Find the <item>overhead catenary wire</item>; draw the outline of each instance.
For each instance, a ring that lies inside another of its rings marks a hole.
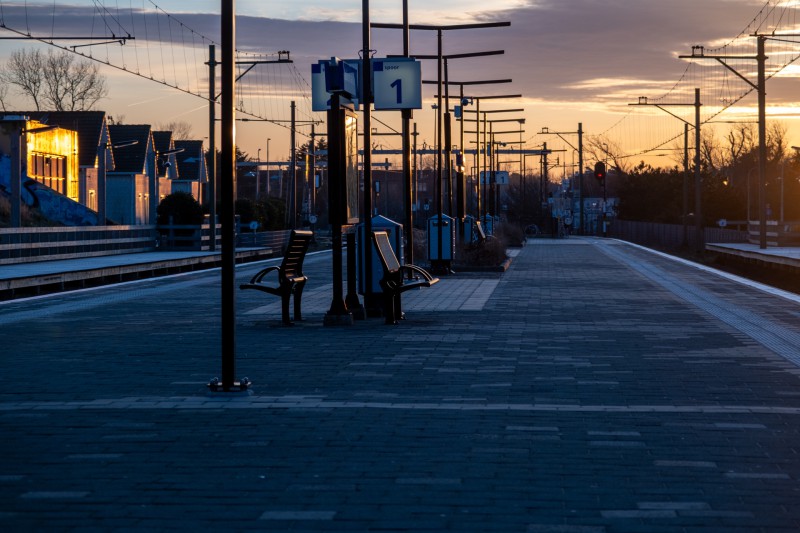
[[[208,45],[216,44],[216,39],[202,34],[178,16],[167,12],[152,0],[82,0],[65,6],[54,0],[49,10],[40,4],[36,6],[0,0],[0,29],[70,52],[82,57],[208,101]],[[299,116],[309,120],[314,116],[311,110],[310,86],[293,63],[260,65],[261,66],[238,82],[237,110],[241,115],[289,129],[289,101],[296,101]],[[64,11],[73,16],[70,21],[82,28],[86,39],[80,43],[65,43],[57,38],[66,33],[60,30]],[[278,56],[277,52],[260,54],[263,58]],[[304,127],[298,127],[298,135],[308,136]]]

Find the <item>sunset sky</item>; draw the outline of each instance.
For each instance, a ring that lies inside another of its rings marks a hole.
[[[482,109],[524,108],[524,112],[507,116],[526,119],[523,138],[530,146],[558,140],[537,135],[544,126],[553,131],[574,131],[579,121],[588,135],[602,134],[632,112],[629,105],[640,96],[656,97],[667,93],[683,75],[687,64],[676,56],[690,53],[692,45],[717,46],[737,36],[766,4],[765,0],[507,0],[481,1],[473,0],[408,0],[412,24],[456,24],[470,22],[511,21],[511,27],[445,32],[444,55],[504,49],[505,55],[450,61],[450,80],[461,81],[512,78],[512,84],[478,86],[469,90],[476,96],[498,94],[523,94],[523,99],[487,103]],[[257,52],[290,51],[298,72],[310,83],[310,64],[329,57],[356,58],[361,47],[362,2],[356,0],[287,2],[283,0],[237,0],[237,48]],[[203,100],[108,67],[102,67],[110,82],[111,94],[98,107],[131,123],[163,123],[175,120],[191,121],[196,138],[207,137],[207,108]],[[800,117],[798,69],[793,65],[767,83],[769,113],[780,118],[790,131],[790,144],[800,144],[800,129],[795,126]],[[155,3],[200,33],[218,40],[220,1],[203,0],[163,0]],[[287,129],[263,123],[244,123],[237,127],[237,143],[254,156],[260,147],[264,158],[267,138],[271,138],[272,159],[287,156],[290,140]],[[372,30],[372,46],[377,57],[401,53],[401,33],[396,30]],[[414,112],[422,142],[433,143],[433,86],[424,86],[424,110]],[[371,21],[401,23],[401,1],[370,1]],[[435,32],[416,31],[411,34],[411,54],[436,54]],[[719,118],[750,120],[754,117],[756,98],[752,94]],[[622,132],[624,142],[634,144],[637,128],[646,128],[647,120],[632,120],[637,124]],[[0,41],[0,60],[28,41]],[[398,113],[377,113],[379,120],[399,129]],[[436,79],[435,61],[423,61],[423,79]],[[52,1],[38,8],[46,20],[52,20]],[[665,128],[683,129],[678,121],[664,116]],[[58,16],[68,33],[69,8]],[[130,5],[152,9],[152,2],[135,0]],[[6,18],[11,22],[11,2],[2,2]],[[399,148],[399,142],[387,137],[380,142]],[[715,94],[705,94],[704,105],[712,105]],[[91,7],[91,2],[70,2],[70,6]],[[652,108],[633,111],[653,115]],[[754,62],[746,74],[754,74]]]

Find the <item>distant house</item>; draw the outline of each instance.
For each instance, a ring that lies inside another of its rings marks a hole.
[[[156,153],[155,166],[158,178],[158,199],[159,203],[165,197],[173,192],[173,182],[179,177],[179,167],[177,163],[177,155],[176,151],[180,149],[176,145],[171,131],[153,131],[153,137]]]
[[[24,164],[27,176],[63,195],[78,201],[78,159],[76,155],[78,147],[78,137],[75,130],[56,122],[48,123],[30,113],[20,112],[12,115],[22,118],[30,119],[25,124],[25,142],[20,155],[24,158]]]
[[[32,119],[27,115],[4,114],[0,120],[0,195],[5,196],[12,202],[12,211],[16,210],[14,206],[22,204],[38,209],[43,216],[52,221],[70,226],[97,225],[97,213],[77,201],[79,180],[78,151],[78,135],[76,131],[53,124],[48,124]],[[21,224],[21,219],[13,213],[10,222],[14,226]],[[12,172],[12,166],[19,170]]]
[[[179,176],[172,178],[172,192],[182,191],[191,194],[198,202],[202,203],[206,200],[203,196],[204,185],[208,182],[208,176],[203,141],[199,140],[176,140],[174,143],[176,149],[183,149],[183,151],[175,154]]]
[[[108,219],[120,224],[131,225],[150,224],[152,207],[150,182],[152,173],[148,171],[155,159],[155,149],[153,141],[152,129],[150,125],[110,125],[108,129],[112,148],[113,165],[107,171],[106,200],[106,215]],[[153,220],[156,212],[152,212]]]
[[[98,209],[97,198],[98,155],[100,148],[105,146],[109,141],[107,117],[104,111],[33,111],[18,113],[28,116],[44,125],[55,126],[77,132],[77,171],[75,175],[76,181],[68,180],[62,193],[71,199],[77,201],[95,211]]]

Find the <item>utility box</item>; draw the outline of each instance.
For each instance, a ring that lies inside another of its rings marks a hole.
[[[374,216],[372,220],[372,231],[386,231],[393,250],[400,264],[404,264],[403,225],[383,216]],[[359,294],[365,294],[366,283],[365,268],[365,244],[365,226],[362,222],[357,228],[357,268],[358,290]],[[382,265],[373,244],[372,249],[372,293],[383,294],[379,283],[383,276]]]
[[[434,215],[428,221],[428,232],[427,236],[428,246],[428,259],[432,262],[448,262],[454,260],[455,248],[455,219],[443,214],[440,219],[438,215]],[[441,248],[439,245],[439,239],[441,233]]]

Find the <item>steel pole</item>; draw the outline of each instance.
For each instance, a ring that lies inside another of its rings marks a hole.
[[[684,123],[684,165],[683,188],[682,210],[683,242],[684,246],[688,248],[688,216],[689,194],[689,158],[688,153],[689,147],[688,142],[688,137],[689,123]]]
[[[696,246],[697,252],[703,252],[705,245],[702,209],[702,188],[700,166],[700,151],[701,135],[700,110],[701,106],[700,99],[700,88],[695,88],[695,127],[696,131],[695,140],[695,212]]]
[[[215,45],[211,44],[209,49],[209,147],[207,160],[208,168],[208,199],[210,217],[209,224],[210,235],[209,250],[216,251],[217,196],[217,169],[216,146],[216,109],[215,105],[216,99],[216,63]]]
[[[291,101],[291,119],[290,140],[291,148],[290,171],[290,179],[289,181],[291,188],[289,199],[289,208],[291,209],[290,218],[290,228],[297,229],[297,199],[296,158],[297,154],[296,149],[296,105],[295,101]]]
[[[406,245],[405,250],[405,257],[408,264],[414,264],[413,209],[414,195],[412,173],[410,126],[412,115],[412,110],[408,109],[401,110],[402,122],[402,166],[404,190],[405,225],[404,229]],[[403,55],[409,58],[410,50],[410,33],[408,11],[408,0],[403,0]],[[409,270],[409,277],[413,274]]]
[[[767,157],[766,136],[766,122],[765,63],[766,61],[765,48],[766,37],[759,35],[757,39],[758,84],[758,117],[759,123],[758,127],[759,139],[759,180],[758,187],[759,221],[760,226],[759,237],[760,249],[767,249],[766,230],[766,162]]]
[[[579,213],[580,235],[584,235],[585,231],[584,230],[585,217],[584,212],[584,184],[583,179],[584,175],[583,166],[583,134],[582,123],[578,123],[578,155],[579,159],[578,163],[579,169],[579,194],[580,198],[579,207]]]
[[[213,383],[209,385],[218,391],[227,392],[248,388],[246,383],[240,384],[234,381],[235,375],[235,223],[234,200],[236,196],[235,98],[235,0],[223,0],[221,17],[222,69],[221,83],[222,113],[221,182],[220,186],[221,198],[222,238],[221,271],[222,378],[221,389]]]
[[[370,49],[371,38],[370,31],[370,23],[369,0],[362,0],[362,80],[364,147],[363,171],[364,181],[364,196],[363,200],[364,210],[363,216],[364,230],[364,240],[362,248],[364,255],[364,301],[367,314],[377,304],[373,300],[372,285],[373,281],[372,264],[372,199],[373,190],[371,167],[371,105],[372,100],[371,85],[371,72]]]

